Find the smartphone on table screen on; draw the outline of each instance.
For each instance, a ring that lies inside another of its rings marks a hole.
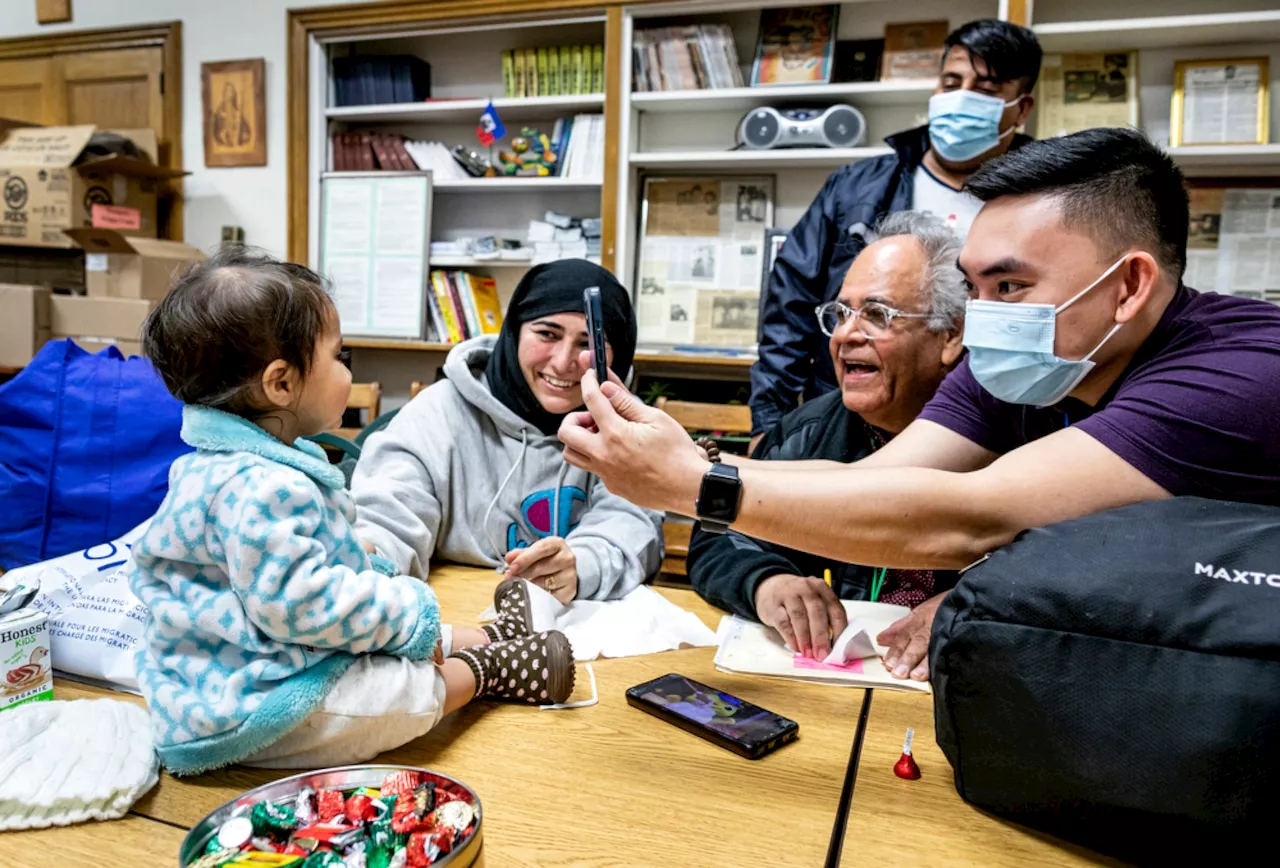
[[[798,738],[798,723],[684,676],[671,673],[627,690],[627,703],[749,759],[756,759]]]
[[[589,347],[592,355],[593,365],[599,384],[605,383],[608,379],[608,367],[601,295],[599,287],[589,287],[584,290],[584,306],[586,314]]]

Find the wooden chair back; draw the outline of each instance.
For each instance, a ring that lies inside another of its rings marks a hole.
[[[428,384],[416,380],[411,382],[409,395],[411,400],[428,387]]]
[[[659,397],[655,405],[669,414],[688,431],[715,431],[727,434],[751,434],[751,417],[750,408],[745,405],[716,404],[669,400],[665,397]]]
[[[364,426],[371,422],[380,415],[382,390],[379,382],[370,383],[353,383],[347,405],[348,410],[363,410],[364,416],[360,427],[354,428],[339,428],[332,432],[350,440],[354,440]]]
[[[742,405],[717,404],[670,400],[664,396],[657,399],[656,406],[666,412],[689,432],[720,432],[727,435],[746,435],[751,433],[751,416],[749,407]],[[692,523],[676,522],[668,520],[663,525],[665,549],[666,554],[660,571],[666,578],[687,576],[686,564],[692,528]]]

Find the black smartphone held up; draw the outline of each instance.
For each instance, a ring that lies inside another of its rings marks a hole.
[[[798,723],[681,675],[671,673],[627,690],[626,697],[629,704],[749,759],[756,759],[798,738]]]
[[[584,306],[586,314],[589,346],[593,359],[593,365],[599,385],[608,381],[608,367],[601,295],[599,287],[589,287],[584,290]]]

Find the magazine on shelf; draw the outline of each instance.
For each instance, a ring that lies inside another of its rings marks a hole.
[[[825,84],[831,82],[838,10],[839,6],[796,7],[764,10],[761,15],[761,29],[751,76],[751,86],[798,84]]]

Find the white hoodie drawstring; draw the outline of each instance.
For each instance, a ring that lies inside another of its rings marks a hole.
[[[487,537],[495,556],[499,563],[496,568],[498,572],[503,572],[505,568],[502,547],[494,543],[488,522],[493,509],[510,480],[523,464],[527,450],[527,429],[521,429],[521,435],[522,449],[518,460],[504,478],[499,488],[488,506],[482,523]]]
[[[558,537],[564,536],[559,531],[559,512],[560,494],[570,466],[567,462],[563,463],[558,475],[554,496],[554,511],[551,525],[552,535]]]

